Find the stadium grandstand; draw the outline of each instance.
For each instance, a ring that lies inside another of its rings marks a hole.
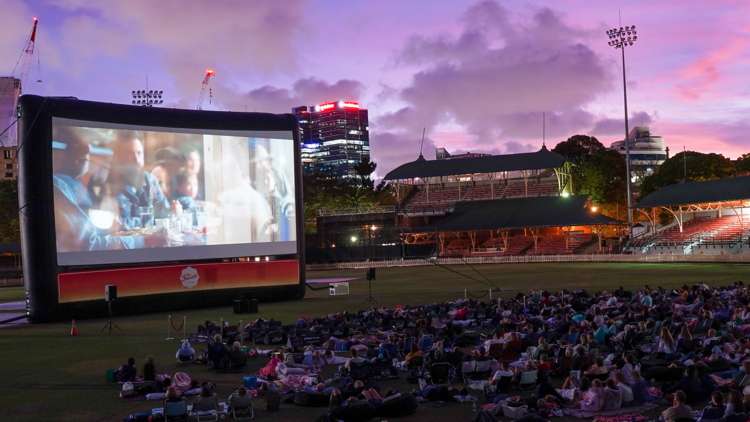
[[[386,175],[385,180],[395,181],[398,201],[397,219],[407,245],[438,244],[438,256],[552,255],[596,252],[602,249],[601,239],[604,228],[610,225],[621,225],[620,221],[598,214],[586,195],[572,195],[571,161],[543,146],[538,152],[427,161],[421,154],[417,160],[398,167]]]
[[[626,249],[635,254],[670,254],[685,255],[750,253],[750,221],[750,176],[745,176],[700,182],[684,182],[664,187],[645,197],[634,208],[648,219],[652,229],[632,239]],[[672,222],[658,229],[656,223],[659,213],[668,213],[672,218]]]

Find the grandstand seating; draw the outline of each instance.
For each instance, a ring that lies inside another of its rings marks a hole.
[[[470,239],[454,239],[449,242],[445,249],[443,256],[459,256],[468,254],[471,250],[472,243]]]
[[[439,187],[433,184],[429,190],[429,199],[427,190],[421,187],[414,195],[406,207],[406,212],[426,212],[444,210],[453,206],[459,199],[458,187],[454,186],[450,187]]]
[[[547,180],[536,183],[529,180],[527,188],[523,182],[514,182],[508,185],[503,197],[508,199],[513,198],[548,196],[552,196],[556,194],[558,190],[558,183],[554,180]]]
[[[645,246],[650,244],[667,246],[672,245],[684,245],[699,240],[703,243],[710,243],[718,240],[736,236],[739,242],[739,236],[747,233],[750,228],[750,222],[746,217],[742,228],[736,215],[732,215],[713,218],[709,217],[697,217],[687,221],[683,225],[683,231],[679,232],[679,227],[675,225],[654,235],[648,236],[637,240],[632,244],[635,246]]]
[[[502,198],[505,190],[505,186],[497,184],[491,187],[488,183],[471,187],[461,199],[463,201],[486,200]]]
[[[441,187],[437,185],[430,185],[429,196],[425,186],[420,186],[405,207],[405,211],[409,213],[425,213],[450,211],[457,201],[471,201],[497,199],[507,199],[528,197],[551,196],[556,195],[558,191],[558,185],[556,180],[544,180],[540,182],[529,180],[528,187],[528,194],[523,182],[515,181],[506,186],[497,182],[492,186],[486,183],[479,184],[470,187],[463,184],[459,196],[459,190],[457,186]]]
[[[593,235],[589,234],[573,234],[569,236],[568,245],[566,249],[565,238],[561,235],[557,235],[545,236],[538,239],[536,250],[532,247],[525,254],[532,255],[570,254],[572,254],[593,242]]]

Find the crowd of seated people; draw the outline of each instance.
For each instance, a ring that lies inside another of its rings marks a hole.
[[[426,370],[436,363],[448,363],[457,376],[466,362],[490,362],[494,370],[484,378],[487,387],[486,398],[507,401],[507,393],[514,385],[523,386],[529,373],[534,373],[533,384],[538,392],[536,400],[552,397],[546,404],[528,403],[529,407],[543,413],[558,407],[574,406],[592,412],[635,406],[654,401],[648,387],[657,386],[663,393],[662,402],[671,404],[663,419],[678,419],[689,406],[711,401],[718,406],[727,404],[711,396],[718,389],[732,390],[725,411],[733,414],[745,411],[743,390],[750,382],[750,350],[750,304],[747,286],[738,282],[726,287],[710,287],[704,284],[669,290],[645,286],[639,290],[589,293],[585,291],[531,292],[506,300],[493,300],[488,303],[470,300],[364,311],[335,313],[312,319],[302,318],[290,327],[260,319],[244,327],[245,339],[260,338],[259,333],[269,329],[298,333],[340,331],[343,335],[329,335],[330,341],[289,351],[280,346],[259,374],[270,381],[279,378],[276,369],[285,364],[293,368],[295,355],[299,355],[298,366],[308,372],[337,359],[333,351],[349,351],[351,357],[344,362],[341,377],[325,383],[314,381],[297,391],[329,396],[333,407],[351,406],[358,402],[374,404],[398,393],[373,393],[362,384],[380,364],[392,369],[394,360],[401,362],[405,371],[417,366]],[[247,355],[238,342],[230,342],[218,335],[209,346],[208,357],[218,365],[246,363]],[[118,379],[128,379],[134,361],[118,369]],[[421,388],[416,394],[446,396],[447,391]],[[563,379],[562,388],[553,389],[548,380],[552,375]],[[354,399],[349,399],[348,390],[358,389]],[[486,336],[476,333],[485,328]],[[270,391],[277,387],[264,385]]]

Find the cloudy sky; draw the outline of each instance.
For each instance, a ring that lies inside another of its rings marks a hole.
[[[194,108],[206,69],[213,69],[211,104],[203,104],[206,110],[289,112],[291,107],[340,100],[358,101],[370,111],[371,149],[380,174],[417,157],[422,128],[426,127],[425,156],[433,160],[436,145],[455,151],[485,151],[507,153],[537,150],[542,145],[542,112],[547,114],[547,141],[551,146],[573,134],[595,135],[606,145],[624,136],[620,51],[609,47],[605,30],[619,26],[618,8],[624,25],[637,25],[639,42],[626,50],[630,123],[651,126],[652,133],[664,136],[670,149],[721,153],[733,159],[750,151],[748,136],[750,108],[750,3],[746,0],[641,0],[431,1],[265,0],[166,1],[140,0],[3,0],[0,15],[0,76],[10,76],[29,35],[34,17],[39,19],[37,45],[41,53],[42,83],[37,83],[37,67],[34,63],[25,92],[38,95],[75,96],[82,99],[130,104],[130,90],[145,89],[147,75],[150,89],[163,90],[169,107]]]

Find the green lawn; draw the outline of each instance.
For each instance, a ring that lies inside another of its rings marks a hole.
[[[159,371],[172,374],[182,370],[201,381],[208,379],[218,384],[218,392],[223,401],[241,382],[241,374],[221,375],[209,373],[204,366],[178,367],[173,358],[180,342],[166,340],[167,312],[114,318],[123,331],[110,334],[99,332],[106,320],[86,320],[84,314],[77,320],[80,336],[70,337],[70,323],[25,326],[0,329],[0,406],[3,410],[3,420],[24,421],[57,420],[121,421],[131,413],[143,412],[159,406],[158,402],[120,402],[117,396],[118,385],[105,383],[105,371],[123,364],[130,355],[136,359],[139,373],[146,355],[153,354]],[[552,290],[585,288],[590,291],[623,287],[627,290],[638,289],[643,285],[671,287],[703,281],[711,285],[723,285],[748,278],[750,267],[737,265],[666,264],[517,264],[474,266],[485,276],[504,290],[500,295],[507,297],[530,288]],[[377,269],[377,281],[373,283],[373,294],[381,307],[399,304],[417,304],[458,299],[466,288],[477,294],[486,286],[440,267]],[[246,321],[253,317],[274,318],[285,323],[295,322],[302,315],[312,317],[342,310],[357,311],[368,292],[363,269],[307,273],[309,278],[362,277],[350,283],[351,296],[330,297],[327,290],[307,291],[307,298],[299,301],[260,304],[260,314],[240,316]],[[471,405],[453,405],[439,409],[423,405],[409,421],[442,420],[471,420]],[[238,318],[229,307],[171,312],[178,326],[183,315],[187,315],[189,331],[207,319],[217,320],[223,317],[236,325]],[[315,420],[324,410],[282,405],[281,411],[273,414],[259,409],[257,419]],[[23,300],[23,288],[0,288],[0,302]],[[468,266],[455,266],[450,268],[479,280],[485,279]],[[409,390],[414,386],[407,383],[402,379],[382,383],[385,388],[396,387]],[[251,359],[250,371],[256,372],[268,359]]]

